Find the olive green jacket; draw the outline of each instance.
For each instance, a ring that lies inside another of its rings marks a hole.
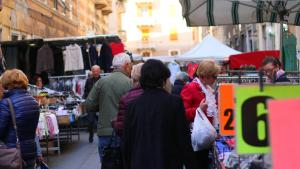
[[[124,73],[119,71],[115,71],[109,75],[104,77],[100,79],[95,83],[86,100],[86,104],[87,110],[92,111],[99,111],[99,115],[97,128],[97,132],[98,136],[107,136],[111,135],[113,130],[111,124],[111,120],[116,116],[118,112],[119,102],[120,97],[132,88],[132,82],[130,78]]]

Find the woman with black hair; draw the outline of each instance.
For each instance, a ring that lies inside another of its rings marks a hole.
[[[161,61],[155,60],[149,60],[142,66],[141,73],[140,84],[144,91],[142,95],[134,101],[129,104],[127,108],[128,112],[125,122],[125,127],[123,135],[123,148],[125,168],[130,169],[142,168],[143,169],[182,169],[184,164],[187,169],[196,168],[191,144],[190,133],[185,116],[184,106],[180,97],[170,94],[171,86],[169,79],[170,75],[170,71]]]

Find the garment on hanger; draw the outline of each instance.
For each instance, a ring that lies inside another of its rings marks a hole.
[[[90,45],[89,50],[89,54],[91,62],[91,66],[99,64],[98,63],[98,54],[96,48],[96,46],[94,45]]]
[[[91,62],[89,54],[89,49],[90,45],[87,43],[85,44],[81,47],[81,50],[84,64],[84,70],[90,70],[91,68]]]
[[[64,65],[65,71],[69,71],[82,70],[84,69],[84,66],[82,54],[80,46],[76,44],[71,45],[67,46],[65,51],[63,52],[64,56]]]
[[[168,67],[171,73],[170,80],[171,84],[174,84],[174,82],[176,78],[176,73],[180,71],[180,66],[175,62],[170,62],[168,65]]]
[[[52,52],[53,50],[54,66],[54,70],[52,74],[52,75],[56,76],[60,76],[64,74],[64,66],[63,55],[63,51],[61,47],[58,47],[53,45],[52,47],[51,45]]]
[[[46,44],[45,44],[38,50],[36,62],[36,73],[41,73],[42,71],[46,71],[48,72],[53,71],[54,66],[53,55],[52,49]]]
[[[100,53],[100,66],[102,70],[103,70],[105,74],[106,73],[110,72],[112,64],[113,57],[112,53],[112,49],[110,47],[107,43],[108,42],[104,42],[102,45],[102,47]]]
[[[4,57],[2,51],[1,44],[0,47],[0,75],[1,75],[5,72],[6,68],[5,58]]]
[[[112,51],[112,55],[114,56],[125,51],[124,48],[124,44],[121,42],[117,43],[115,42],[111,42],[113,43],[109,43],[111,44],[109,45]]]

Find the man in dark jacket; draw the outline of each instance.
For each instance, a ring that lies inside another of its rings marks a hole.
[[[269,56],[270,57],[267,57],[263,60],[262,67],[268,79],[266,79],[270,82],[277,83],[290,83],[290,80],[287,78],[285,73],[283,69],[281,69],[281,64],[279,60],[273,57]]]
[[[177,72],[176,75],[176,79],[174,83],[174,85],[172,89],[172,92],[170,93],[180,96],[180,93],[185,84],[189,81],[189,78],[187,73],[183,72],[179,71],[181,72]]]
[[[96,82],[100,79],[100,74],[101,70],[99,66],[97,65],[93,65],[91,69],[91,77],[86,80],[84,93],[83,98],[86,99],[91,90],[95,83]],[[88,119],[89,125],[88,123],[89,138],[89,142],[91,143],[93,142],[94,132],[94,127],[96,123],[97,119],[96,112],[94,111],[88,111]]]

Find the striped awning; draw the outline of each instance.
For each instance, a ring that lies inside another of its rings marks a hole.
[[[272,22],[280,22],[281,15],[287,23],[291,25],[300,25],[300,0],[179,0],[182,6],[183,15],[186,20],[188,26],[211,26],[224,25],[247,24],[253,23]]]

